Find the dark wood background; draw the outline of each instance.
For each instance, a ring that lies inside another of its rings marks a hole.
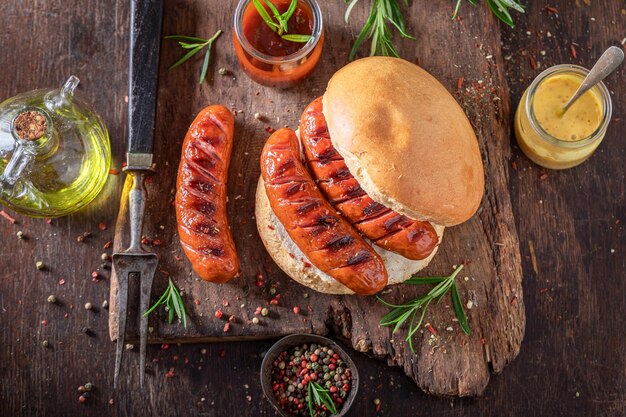
[[[514,144],[509,170],[511,196],[522,252],[527,326],[520,356],[490,383],[483,397],[471,399],[444,399],[425,396],[399,371],[355,353],[363,384],[351,416],[385,415],[488,416],[517,415],[556,416],[622,416],[626,414],[626,336],[625,239],[623,223],[626,219],[624,120],[624,66],[606,82],[613,95],[614,117],[603,145],[583,166],[563,172],[545,171],[527,161]],[[108,297],[108,281],[92,282],[90,272],[99,268],[103,244],[111,239],[122,176],[112,178],[101,197],[81,213],[51,222],[17,216],[17,226],[0,219],[0,326],[2,333],[0,352],[0,405],[4,414],[30,416],[118,415],[152,415],[245,416],[274,415],[260,392],[257,376],[262,353],[272,342],[150,347],[147,359],[154,362],[145,393],[129,388],[114,395],[111,390],[114,345],[108,342],[106,311],[87,312],[82,306],[87,300],[98,306]],[[72,73],[82,78],[82,94],[94,103],[108,123],[117,168],[121,163],[125,130],[128,5],[126,1],[7,0],[0,16],[0,100],[34,88],[59,85]],[[512,30],[501,26],[501,52],[513,107],[534,76],[550,65],[569,61],[589,67],[606,47],[622,43],[626,34],[626,5],[621,1],[560,0],[549,4],[528,1],[526,15],[515,15],[517,26]],[[165,27],[182,27],[179,20],[190,15],[187,1],[168,1]],[[188,65],[166,88],[180,91],[195,86],[198,62]],[[459,47],[442,38],[440,50],[421,51],[422,60],[446,59],[446,50]],[[184,25],[190,33],[210,35],[215,29],[202,26],[204,10]],[[232,90],[236,86],[217,77],[200,91],[209,99],[213,88]],[[79,405],[77,387],[89,381],[97,386],[87,403]],[[220,61],[219,49],[231,47],[228,33],[218,42],[216,66],[235,67],[237,63]],[[473,7],[465,3],[460,15],[489,14],[485,6]],[[182,103],[161,102],[160,106],[184,113],[194,112]],[[168,62],[180,53],[170,44],[165,44],[162,58]],[[327,13],[343,13],[343,1],[326,2]],[[419,25],[427,16],[409,21],[410,32],[425,37]],[[54,307],[45,301],[49,294],[55,294],[62,304]],[[452,13],[452,2],[441,1],[441,14]],[[359,5],[351,31],[364,16],[363,5]],[[93,233],[83,244],[75,241],[84,231]],[[138,373],[134,367],[128,386],[136,386]],[[35,261],[44,260],[47,270],[36,271]],[[14,234],[22,229],[28,238],[19,241]],[[381,411],[377,413],[372,400],[381,398]],[[268,107],[265,112],[278,115],[284,110]],[[92,337],[81,333],[82,326],[93,330]],[[480,31],[465,27],[467,37]],[[43,349],[42,340],[50,340],[51,348]],[[97,225],[102,222],[109,226],[104,232]],[[484,42],[476,37],[476,48]],[[174,126],[185,126],[187,118]],[[411,8],[420,10],[417,0]]]

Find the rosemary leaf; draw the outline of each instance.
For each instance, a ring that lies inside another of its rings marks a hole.
[[[188,60],[203,48],[202,44],[189,51],[179,60],[175,63],[169,67],[169,70],[172,70],[176,68]]]
[[[310,416],[313,417],[315,416],[315,414],[313,406],[313,399],[314,393],[313,395],[314,388],[312,383],[308,383],[308,405]]]
[[[202,68],[199,80],[199,84],[202,84],[205,80],[209,65],[211,53],[211,44],[209,44],[206,51]]]
[[[460,297],[456,284],[452,286],[451,297],[453,302],[453,306],[458,320],[459,320],[459,325],[466,335],[470,335],[471,331],[468,324],[466,315]]]
[[[404,281],[404,284],[411,285],[426,285],[437,284],[445,280],[448,277],[424,277],[426,278],[418,277],[414,277]]]
[[[285,23],[285,31],[287,31],[287,23],[291,18],[297,7],[297,1],[292,1],[289,7],[286,12],[282,15],[282,18]]]
[[[309,35],[291,34],[286,34],[281,36],[283,40],[284,39],[291,42],[305,43],[309,41],[310,37]]]

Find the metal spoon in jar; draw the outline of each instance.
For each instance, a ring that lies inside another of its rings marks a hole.
[[[611,46],[601,56],[585,78],[580,86],[574,94],[565,105],[562,110],[561,115],[565,114],[572,104],[586,92],[605,78],[617,68],[621,64],[624,59],[624,53],[622,49],[615,46]]]

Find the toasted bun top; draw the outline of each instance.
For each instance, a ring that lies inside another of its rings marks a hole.
[[[412,218],[424,219],[447,227],[467,221],[476,211],[483,196],[484,180],[483,167],[476,137],[464,112],[455,100],[440,83],[423,69],[402,59],[383,57],[371,57],[355,61],[339,70],[331,79],[323,99],[323,107],[333,145],[344,158],[348,167],[361,186],[374,200]]]

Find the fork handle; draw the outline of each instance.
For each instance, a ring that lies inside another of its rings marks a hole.
[[[128,252],[143,252],[142,244],[141,243],[145,209],[147,197],[147,192],[145,186],[145,171],[136,171],[128,170],[127,175],[131,176],[133,183],[129,193],[129,208],[130,230],[130,243]]]

